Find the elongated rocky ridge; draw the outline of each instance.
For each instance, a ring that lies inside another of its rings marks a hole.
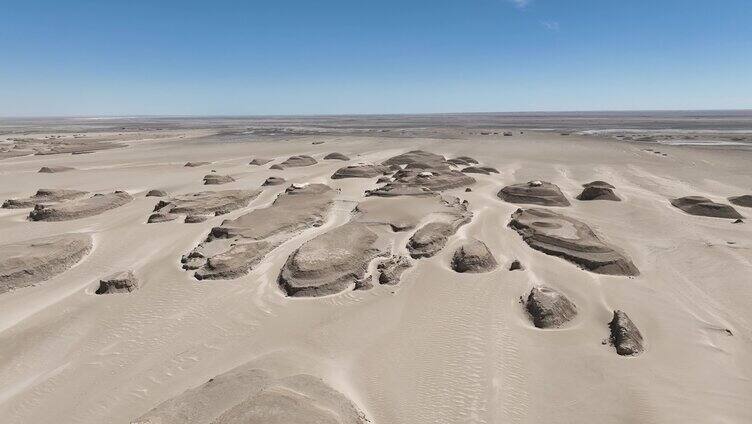
[[[371,422],[359,408],[347,397],[327,384],[319,378],[304,373],[282,378],[276,378],[266,371],[245,365],[216,376],[199,386],[188,390],[160,404],[130,424],[290,424],[296,423],[325,424],[367,424]]]
[[[584,269],[600,274],[632,276],[640,274],[638,270],[631,260],[611,246],[605,243],[583,222],[546,209],[536,208],[520,209],[513,213],[509,226],[520,234],[525,242],[534,249],[550,255],[560,257],[577,265]]]
[[[49,279],[67,270],[80,261],[92,248],[92,242],[91,237],[85,234],[72,233],[36,239],[22,242],[0,245],[0,294],[10,290],[35,284]]]
[[[29,208],[33,207],[37,204],[42,204],[57,203],[68,200],[78,199],[89,193],[85,191],[61,189],[39,189],[34,195],[26,198],[12,199],[8,199],[2,204],[2,208],[16,209],[21,208]]]
[[[320,235],[304,244],[289,256],[279,275],[278,282],[288,296],[303,297],[313,297],[333,294],[346,290],[364,277],[370,262],[383,254],[374,244],[379,236],[363,223],[351,222]]]
[[[738,219],[745,218],[731,206],[714,202],[707,198],[699,196],[687,196],[670,200],[670,203],[675,207],[689,214],[700,216],[721,218],[734,219]]]
[[[534,325],[539,328],[556,328],[560,327],[574,318],[577,314],[577,310],[575,306],[568,298],[558,291],[546,286],[535,286],[529,293],[525,306],[532,319]]]
[[[237,218],[225,221],[219,226],[212,229],[207,239],[182,258],[183,269],[195,270],[194,276],[198,279],[230,279],[239,277],[249,272],[272,250],[303,230],[321,225],[332,203],[336,192],[325,184],[309,184],[300,186],[291,186],[268,207],[253,210]]]
[[[29,219],[33,221],[63,221],[83,218],[98,215],[107,211],[124,205],[128,203],[132,200],[132,196],[124,191],[115,191],[114,193],[102,194],[96,194],[89,198],[72,200],[51,205],[37,204],[29,215]]]
[[[643,352],[644,348],[642,335],[639,330],[625,312],[616,309],[609,324],[610,332],[610,340],[619,355],[626,356],[634,356]]]

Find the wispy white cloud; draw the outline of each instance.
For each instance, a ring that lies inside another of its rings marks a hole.
[[[517,8],[522,9],[528,6],[534,0],[507,0],[514,4]]]
[[[559,31],[560,29],[560,25],[558,22],[554,21],[541,21],[541,25],[548,30],[553,31]]]

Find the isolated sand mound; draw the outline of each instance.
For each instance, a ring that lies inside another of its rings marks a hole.
[[[734,219],[740,219],[744,217],[731,206],[714,202],[707,198],[699,196],[689,196],[670,200],[671,204],[689,214],[693,215],[710,217]]]
[[[379,236],[362,223],[351,222],[318,236],[304,244],[289,256],[279,275],[278,282],[288,296],[303,297],[311,297],[329,295],[343,291],[363,279],[371,261],[384,253],[374,246]]]
[[[370,422],[354,403],[341,393],[333,389],[320,379],[306,374],[300,374],[278,380],[265,371],[242,366],[217,376],[200,386],[186,391],[180,395],[159,405],[131,423],[134,424],[276,424],[308,423],[313,424],[366,424]]]
[[[220,185],[236,181],[234,178],[228,175],[222,175],[211,173],[213,174],[208,174],[203,177],[203,181],[204,185]]]
[[[546,209],[532,208],[528,209],[519,209],[513,213],[509,227],[517,231],[528,245],[534,249],[550,255],[557,256],[574,263],[584,269],[600,274],[633,276],[639,274],[638,270],[629,259],[599,239],[597,235],[583,222]]]
[[[41,167],[38,172],[39,173],[57,173],[75,170],[75,168],[63,166],[44,166],[46,167]]]
[[[489,272],[495,269],[499,265],[488,248],[482,241],[475,239],[470,239],[460,245],[454,253],[451,263],[452,270],[461,273],[480,273]]]
[[[114,193],[104,194],[96,194],[89,198],[72,200],[51,205],[37,204],[34,209],[29,215],[29,219],[36,221],[62,221],[78,219],[98,215],[107,211],[124,205],[128,203],[133,199],[131,195],[123,191],[115,191]]]
[[[412,265],[410,261],[407,257],[400,255],[393,255],[377,265],[378,278],[379,284],[394,285],[399,284],[402,273],[411,267]]]
[[[548,182],[540,181],[531,181],[526,183],[512,185],[502,188],[497,195],[503,200],[510,203],[525,204],[535,204],[547,206],[569,206],[570,204],[557,185]]]
[[[272,161],[272,159],[262,158],[255,158],[249,162],[249,165],[260,166],[264,165]]]
[[[39,189],[34,195],[26,198],[14,199],[8,199],[2,204],[2,208],[14,209],[23,208],[29,208],[33,207],[37,204],[45,204],[56,203],[68,200],[78,199],[89,193],[85,191],[60,189]]]
[[[374,178],[385,174],[389,172],[388,167],[384,166],[369,164],[357,164],[344,167],[337,170],[331,177],[333,179],[356,178]]]
[[[271,176],[266,179],[262,184],[262,186],[274,186],[283,184],[287,181],[284,178],[280,177]]]
[[[497,173],[498,175],[499,171],[496,168],[484,166],[470,166],[462,169],[461,172],[466,173],[473,173],[480,174],[489,175],[492,173]]]
[[[347,156],[341,153],[337,152],[332,152],[324,157],[325,160],[338,160],[347,161],[351,159]]]
[[[48,279],[69,269],[83,258],[92,249],[92,240],[88,235],[72,233],[9,244],[0,245],[0,294],[13,289],[28,286]]]
[[[286,168],[295,167],[302,167],[314,165],[318,163],[313,157],[306,155],[298,155],[290,157],[280,164],[279,164],[282,168],[282,169]]]
[[[211,163],[211,162],[204,161],[190,162],[190,161],[184,164],[185,167],[198,167],[207,165]]]
[[[383,165],[412,165],[418,168],[422,168],[427,169],[431,168],[440,169],[448,169],[449,165],[443,156],[420,150],[413,150],[390,158],[383,162]]]
[[[194,275],[198,279],[217,279],[236,278],[247,273],[261,261],[269,252],[301,231],[322,224],[334,198],[335,191],[325,184],[310,184],[299,186],[292,185],[268,207],[254,210],[235,219],[225,221],[218,227],[213,228],[208,238],[182,259],[184,269],[196,270]]]
[[[566,297],[561,293],[551,288],[544,286],[537,286],[532,289],[527,298],[525,306],[532,319],[534,325],[539,328],[557,328],[565,324],[576,316],[577,310],[574,304]]]
[[[728,200],[733,204],[738,206],[747,207],[752,207],[752,195],[740,195],[742,196],[730,197]]]
[[[609,321],[610,335],[610,340],[619,355],[626,356],[632,356],[640,354],[644,350],[643,341],[643,337],[638,329],[628,316],[627,314],[617,309],[614,313],[611,323]]]
[[[100,280],[99,285],[95,293],[99,295],[104,294],[128,293],[134,291],[139,288],[139,283],[132,270],[123,271],[112,274]]]
[[[586,201],[595,200],[622,201],[614,192],[614,186],[604,181],[594,181],[583,185],[584,189],[581,194],[577,196],[578,200]]]
[[[249,202],[257,197],[261,192],[261,190],[221,190],[219,191],[206,191],[176,196],[168,199],[159,201],[154,209],[155,213],[149,218],[149,222],[162,222],[168,220],[176,219],[178,215],[189,215],[194,216],[223,214],[248,206]]]

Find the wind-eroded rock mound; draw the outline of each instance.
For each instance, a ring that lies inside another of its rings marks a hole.
[[[38,172],[39,173],[57,173],[69,171],[74,170],[75,168],[63,166],[44,166],[46,167],[41,167]]]
[[[10,244],[0,245],[0,294],[13,289],[28,286],[48,279],[69,269],[83,258],[92,248],[91,238],[87,235],[74,233],[54,236]]]
[[[214,174],[208,174],[203,177],[203,181],[204,185],[220,185],[236,181],[234,178],[228,175],[221,175],[212,173]]]
[[[733,204],[738,206],[747,207],[752,207],[752,195],[740,195],[742,196],[730,197],[728,200]]]
[[[261,190],[222,190],[218,191],[206,191],[181,195],[158,202],[154,209],[154,214],[149,218],[149,222],[162,222],[176,219],[178,215],[196,216],[224,214],[247,206],[251,200],[255,199],[261,192]]]
[[[8,199],[2,204],[2,208],[16,209],[21,208],[29,208],[33,207],[37,204],[41,204],[58,203],[64,201],[76,199],[80,198],[89,193],[85,191],[61,189],[39,189],[34,195],[26,198],[12,199]]]
[[[526,183],[512,185],[502,188],[498,194],[499,198],[510,203],[523,204],[535,204],[547,206],[569,206],[570,204],[557,185],[543,181],[531,181]]]
[[[594,181],[583,185],[584,189],[581,194],[577,196],[578,200],[586,201],[595,200],[622,201],[614,192],[614,186],[604,181]]]
[[[699,196],[689,196],[670,200],[670,203],[675,207],[680,209],[689,214],[693,215],[719,218],[738,219],[743,218],[743,216],[731,206],[714,202],[707,198]]]
[[[98,215],[109,210],[122,206],[128,203],[132,200],[132,196],[124,191],[115,191],[114,193],[104,194],[96,194],[89,198],[72,200],[51,205],[37,204],[34,209],[29,215],[29,219],[36,221],[61,221],[77,219]]]
[[[451,266],[454,271],[461,273],[480,273],[489,272],[495,269],[499,265],[491,252],[486,245],[482,241],[475,239],[470,239],[462,244],[455,252],[451,262]]]
[[[410,261],[407,257],[400,255],[393,255],[377,265],[378,277],[378,281],[380,284],[395,285],[399,283],[403,272],[410,268],[412,265]]]
[[[615,310],[611,322],[609,322],[610,334],[610,340],[619,355],[626,356],[632,356],[640,354],[644,350],[643,343],[643,338],[639,330],[625,312],[619,310]]]
[[[574,304],[565,296],[561,293],[551,288],[544,286],[537,286],[532,289],[527,298],[525,306],[532,319],[534,325],[539,328],[558,328],[574,318],[577,314],[577,310]]]
[[[262,158],[255,158],[249,162],[249,165],[260,166],[264,165],[272,161],[272,159]]]
[[[485,166],[469,166],[462,169],[461,172],[466,173],[473,173],[478,174],[489,175],[492,173],[500,173],[496,168]]]
[[[450,222],[431,222],[418,229],[408,241],[406,246],[411,257],[416,258],[421,258],[432,257],[444,247],[449,237],[456,233],[457,229],[469,221],[469,218]]]
[[[285,179],[281,177],[271,176],[266,179],[262,185],[263,186],[274,186],[283,184],[287,181]]]
[[[339,169],[332,175],[331,179],[358,178],[373,178],[389,173],[388,167],[379,165],[367,164],[357,164],[344,167]]]
[[[443,156],[420,150],[414,150],[390,158],[383,162],[383,165],[405,165],[417,169],[449,169],[449,164]]]
[[[324,157],[325,160],[338,160],[347,161],[351,159],[347,156],[341,153],[337,152],[332,152]]]
[[[293,167],[301,167],[314,165],[318,163],[313,157],[306,155],[295,155],[297,156],[292,156],[287,159],[278,165],[282,168],[281,169]]]
[[[394,181],[388,183],[384,186],[367,192],[366,196],[381,196],[386,197],[390,196],[411,195],[430,195],[434,192],[439,192],[450,189],[464,187],[476,183],[475,179],[459,171],[453,170],[441,170],[435,169],[424,171],[417,169],[403,169],[395,173],[393,177]]]
[[[289,256],[280,273],[278,280],[280,286],[288,296],[305,297],[325,296],[343,291],[364,278],[369,264],[373,259],[384,254],[374,246],[379,236],[364,224],[351,222],[318,236],[304,244]]]
[[[599,239],[589,226],[580,221],[546,209],[531,208],[529,209],[519,209],[512,214],[512,219],[509,226],[518,232],[529,246],[544,253],[565,259],[576,264],[584,269],[600,274],[633,276],[640,273],[632,262],[625,256]]]
[[[208,238],[182,259],[184,269],[198,270],[194,274],[197,279],[213,279],[236,278],[247,273],[275,248],[289,239],[299,232],[322,224],[331,205],[336,192],[325,184],[307,184],[305,185],[293,185],[277,198],[270,207],[253,210],[237,218],[225,221],[218,227],[213,228]]]
[[[304,373],[284,378],[274,378],[270,373],[246,366],[242,366],[215,377],[198,387],[190,389],[172,399],[164,402],[131,423],[134,424],[304,424],[366,424],[370,422],[359,408],[346,396],[332,388],[319,378]]]
[[[447,160],[448,163],[452,165],[459,166],[468,166],[476,164],[478,164],[478,161],[471,157],[467,156],[459,156],[461,157],[454,158]]]
[[[167,196],[167,192],[163,190],[155,189],[151,189],[153,190],[149,190],[146,194],[145,197],[163,197]]]
[[[185,163],[184,167],[198,167],[210,164],[211,162],[206,161],[202,161],[192,162],[188,161],[190,162]]]
[[[136,290],[140,286],[137,279],[132,271],[128,270],[115,273],[104,278],[99,281],[99,285],[95,293],[99,295],[104,294],[128,293]]]

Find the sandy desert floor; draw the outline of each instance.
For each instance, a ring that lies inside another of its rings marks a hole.
[[[752,419],[752,207],[731,204],[727,198],[752,194],[752,150],[735,146],[699,147],[521,129],[415,125],[401,131],[392,123],[324,131],[308,122],[275,130],[273,122],[250,131],[245,123],[225,123],[221,130],[201,122],[157,129],[153,123],[131,123],[121,128],[82,125],[62,131],[59,124],[24,123],[0,129],[0,200],[27,198],[41,189],[80,190],[85,197],[55,201],[34,221],[33,206],[0,209],[0,423],[265,422],[242,416],[244,402],[265,407],[255,393],[288,394],[334,422],[409,423],[751,423]],[[601,242],[638,270],[635,276],[593,272],[581,264],[534,249],[509,224],[515,210],[544,208],[586,224]],[[239,367],[269,374],[249,397],[221,407],[221,397],[203,396],[211,416],[184,419],[152,417],[162,404],[206,383]],[[185,214],[167,213],[169,221],[146,223],[158,203],[194,192],[248,190],[247,203],[184,222]],[[550,286],[576,305],[576,316],[556,328],[535,327],[524,303],[534,285]],[[66,263],[52,253],[59,266],[32,264],[17,258],[28,254],[28,241],[68,234],[89,236],[92,246]],[[219,258],[207,259],[232,247],[226,239],[207,240],[226,221],[245,223],[244,234],[231,242],[263,248],[255,263],[218,274]],[[497,195],[503,187],[534,181],[558,185],[569,206],[510,203]],[[614,310],[625,311],[643,337],[643,350],[635,355],[618,355],[608,329]],[[455,272],[451,266],[456,249],[473,238],[484,242],[498,266],[484,272]],[[411,257],[407,247],[416,231],[436,219],[454,226],[430,257]],[[734,208],[746,221],[689,214],[671,204],[670,199],[697,195]],[[308,199],[260,216],[247,213],[271,207],[279,196],[294,196],[320,183],[330,188],[317,214]],[[410,266],[391,284],[379,283],[377,263],[392,254],[407,258]],[[410,173],[411,165],[380,166],[391,158],[416,149],[444,157]],[[583,184],[600,179],[611,184],[621,201],[577,200]],[[131,270],[138,286],[96,295],[105,276]],[[499,173],[461,173],[464,167],[442,161],[466,155]],[[366,191],[389,185],[404,172],[408,195],[365,195]],[[331,178],[340,167],[369,162],[375,171],[359,178]],[[83,134],[68,150],[54,152],[49,136]],[[295,155],[309,155],[316,164],[269,169]],[[199,268],[185,270],[180,258],[200,249]],[[205,186],[204,175],[231,176],[231,182]],[[323,387],[285,378],[302,374],[320,379]],[[323,237],[345,225],[358,228],[342,238]],[[122,204],[104,207],[116,191],[124,191]],[[62,173],[39,173],[41,167],[71,167]],[[446,174],[449,186],[421,189],[432,184]],[[195,273],[213,266],[211,278],[196,279]],[[344,153],[350,160],[323,159],[332,152]],[[285,178],[279,185],[261,185],[271,176]],[[152,188],[166,191],[165,197],[146,197]],[[20,127],[33,142],[15,141]],[[253,158],[272,159],[263,165],[248,165]],[[508,270],[516,259],[524,269]],[[275,227],[262,236],[261,226]],[[193,168],[188,162],[210,162]]]

